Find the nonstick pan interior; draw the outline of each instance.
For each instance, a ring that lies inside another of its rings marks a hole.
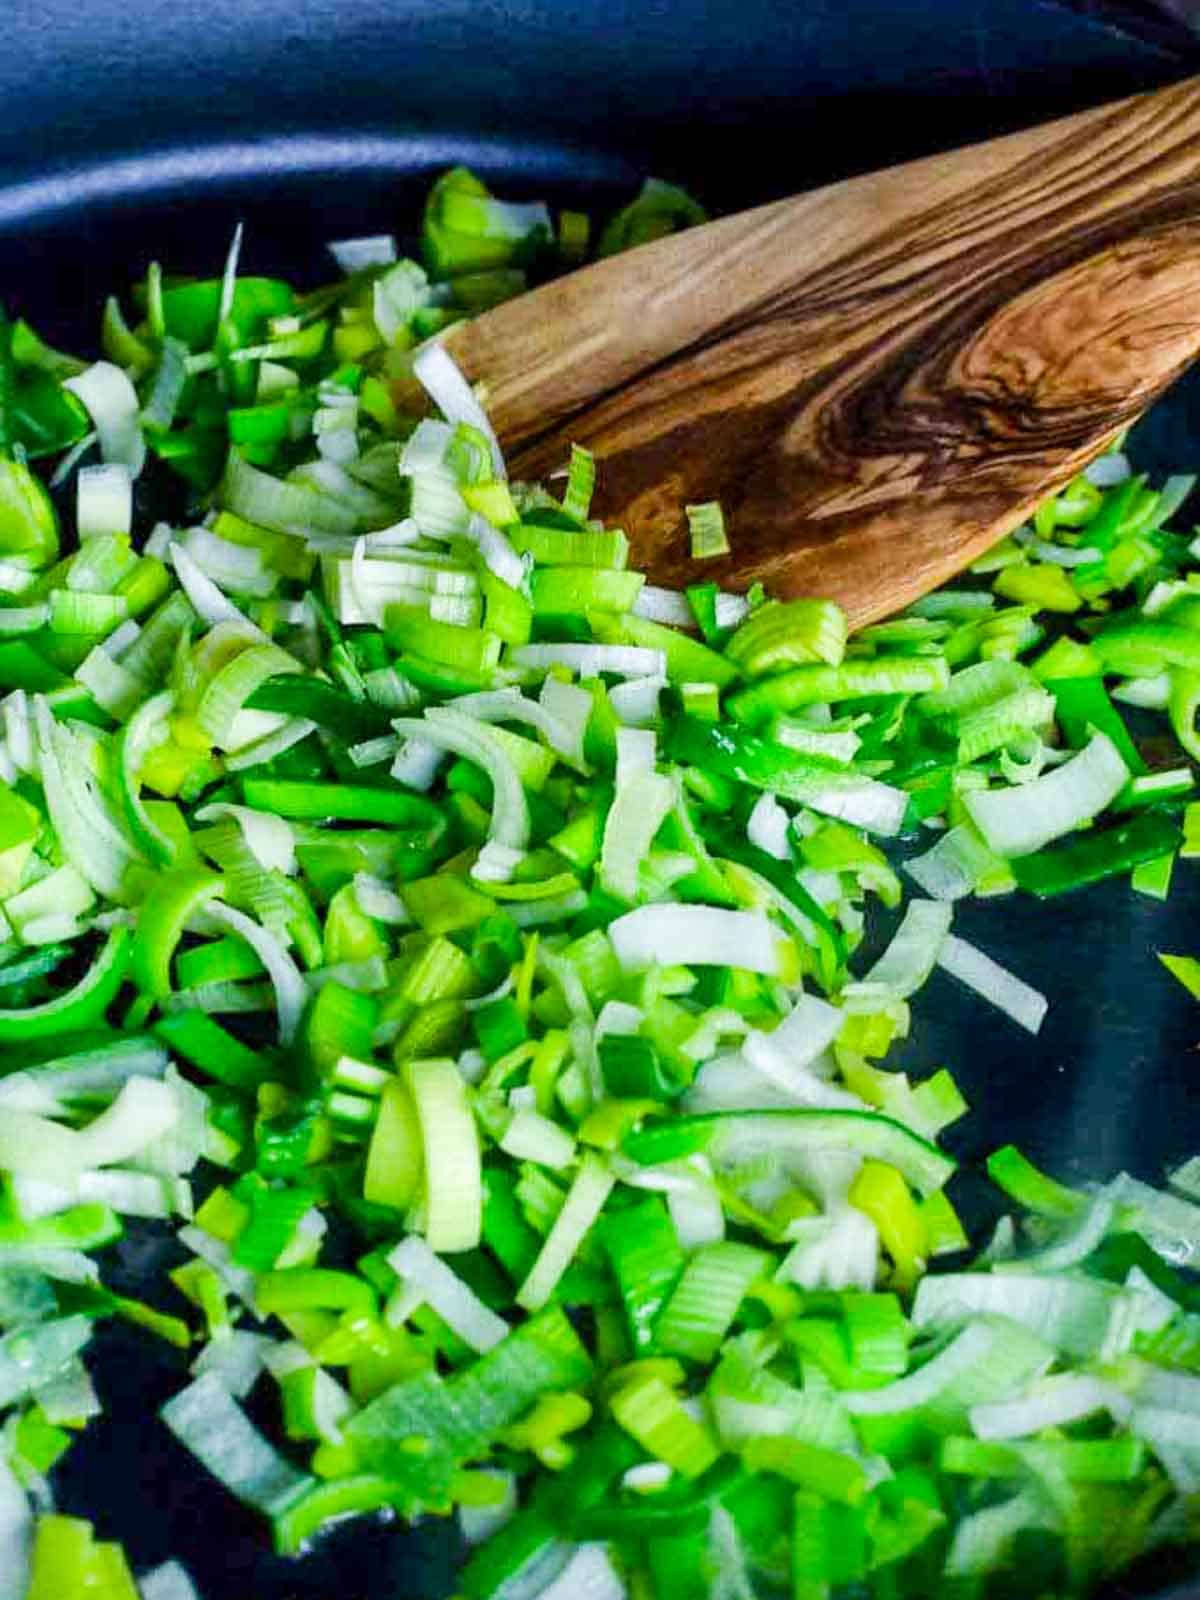
[[[717,209],[744,204],[1163,82],[1185,70],[1188,48],[1156,34],[1150,43],[1053,6],[911,4],[898,24],[895,6],[858,0],[782,8],[770,0],[489,5],[228,1],[178,8],[17,0],[0,72],[0,297],[58,341],[93,349],[103,295],[139,276],[152,255],[173,271],[217,271],[235,221],[246,222],[245,266],[316,283],[328,270],[324,239],[411,226],[431,173],[465,160],[507,193],[606,209],[650,171],[685,182]],[[920,1000],[902,1065],[952,1067],[973,1108],[949,1141],[968,1164],[1010,1138],[1067,1181],[1104,1177],[1124,1166],[1150,1179],[1200,1147],[1200,1011],[1156,962],[1155,949],[1200,953],[1200,870],[1185,863],[1166,907],[1133,896],[1125,883],[1082,892],[1049,909],[1016,899],[964,908],[958,930],[1053,997],[1048,1023],[1034,1042],[937,973]],[[175,1555],[189,1566],[206,1600],[433,1600],[453,1592],[454,1533],[436,1521],[416,1533],[375,1520],[336,1530],[302,1563],[272,1558],[257,1519],[240,1510],[153,1421],[154,1410],[180,1384],[182,1358],[122,1328],[105,1328],[97,1341],[96,1378],[105,1407],[56,1476],[62,1510],[97,1518],[103,1536],[125,1541],[138,1570]],[[1182,385],[1138,431],[1134,453],[1156,471],[1200,469],[1200,381]],[[107,1278],[115,1289],[152,1295],[174,1258],[167,1234],[147,1226],[120,1246]],[[988,1221],[968,1175],[960,1194]]]

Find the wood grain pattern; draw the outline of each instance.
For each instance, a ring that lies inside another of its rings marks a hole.
[[[571,440],[591,447],[600,462],[596,512],[628,529],[636,561],[656,582],[679,586],[701,575],[689,557],[683,503],[719,498],[732,534],[733,553],[701,571],[734,589],[761,577],[775,593],[838,597],[856,625],[883,615],[935,586],[1012,527],[1154,399],[1200,351],[1200,79],[1016,135],[867,176],[721,220],[585,269],[453,330],[446,343],[472,380],[480,381],[515,477],[542,476],[564,465]]]

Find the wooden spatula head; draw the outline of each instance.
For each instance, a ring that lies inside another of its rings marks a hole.
[[[873,174],[717,221],[590,267],[451,330],[447,345],[482,390],[516,477],[540,478],[564,466],[573,440],[598,456],[597,514],[624,527],[651,581],[676,587],[707,577],[737,589],[761,578],[776,595],[823,594],[840,600],[855,626],[886,614],[939,584],[1016,525],[1142,411],[1200,352],[1200,81],[1195,80],[985,144]],[[719,499],[734,546],[728,558],[691,561],[683,505]]]

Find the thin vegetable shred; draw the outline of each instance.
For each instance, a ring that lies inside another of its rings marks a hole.
[[[310,292],[240,270],[240,230],[219,279],[172,279],[157,268],[104,310],[102,360],[64,355],[19,320],[0,329],[0,1600],[185,1600],[199,1592],[179,1562],[135,1576],[100,1504],[59,1503],[55,1464],[99,1406],[87,1355],[98,1319],[120,1318],[177,1362],[178,1389],[156,1419],[261,1520],[278,1553],[299,1558],[330,1523],[363,1513],[453,1519],[465,1600],[678,1600],[1072,1596],[1188,1560],[1200,1469],[1200,1160],[1183,1161],[1160,1189],[1124,1172],[1069,1188],[1005,1145],[986,1164],[1002,1219],[981,1253],[967,1240],[944,1134],[968,1109],[950,1071],[912,1078],[888,1060],[937,968],[1019,1049],[1054,1001],[953,930],[967,897],[1056,896],[1119,874],[1154,899],[1200,845],[1194,762],[1200,759],[1200,551],[1178,527],[1191,479],[1153,486],[1114,448],[954,584],[851,639],[834,604],[722,593],[703,568],[740,536],[729,507],[679,507],[698,579],[685,593],[654,588],[629,566],[626,533],[591,516],[597,463],[579,447],[548,484],[511,483],[485,409],[436,336],[591,251],[588,217],[500,201],[461,169],[439,180],[424,212],[421,264],[384,237],[338,242],[339,281]],[[150,1219],[171,1225],[175,1263],[140,1302],[111,1288],[112,1244]],[[687,195],[654,181],[599,236],[604,254],[701,219]],[[1149,764],[1143,728],[1166,719],[1178,753]],[[1197,994],[1200,965],[1186,950],[1163,960]]]

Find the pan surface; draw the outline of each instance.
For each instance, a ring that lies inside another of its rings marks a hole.
[[[57,341],[93,349],[103,295],[140,275],[152,255],[177,271],[215,271],[235,220],[247,222],[246,265],[315,283],[326,271],[324,239],[410,226],[431,173],[464,160],[508,193],[606,208],[649,172],[685,182],[715,209],[739,206],[1163,83],[1196,66],[1198,49],[1168,27],[1133,35],[1095,14],[1009,0],[890,4],[885,0],[735,0],[357,0],[183,0],[172,8],[139,0],[10,0],[0,83],[0,297]],[[1050,1018],[1034,1042],[937,973],[921,998],[904,1065],[954,1068],[974,1108],[951,1142],[968,1163],[1009,1138],[1066,1181],[1104,1177],[1124,1166],[1150,1179],[1200,1147],[1200,1011],[1154,960],[1155,949],[1200,953],[1200,871],[1185,863],[1168,906],[1138,898],[1123,883],[1084,891],[1049,909],[1019,900],[968,905],[958,930],[1052,996]],[[97,1343],[96,1380],[107,1409],[69,1455],[55,1482],[63,1510],[96,1518],[104,1536],[125,1541],[138,1571],[172,1555],[188,1564],[206,1600],[432,1600],[453,1592],[454,1535],[441,1523],[415,1533],[375,1521],[338,1529],[301,1563],[271,1557],[260,1526],[197,1469],[152,1417],[180,1380],[180,1358],[120,1329],[104,1329]],[[1200,470],[1200,381],[1182,385],[1137,432],[1137,461],[1156,470]],[[166,1234],[146,1227],[120,1246],[106,1275],[114,1288],[143,1294],[175,1260]],[[1143,1593],[1169,1575],[1145,1575],[1123,1594]]]

